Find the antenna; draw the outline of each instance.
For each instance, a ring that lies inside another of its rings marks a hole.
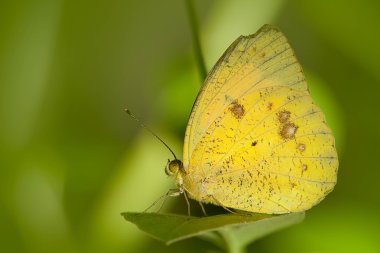
[[[170,147],[156,134],[148,127],[143,123],[142,124],[141,120],[136,117],[129,109],[125,109],[125,112],[130,116],[136,121],[138,122],[140,126],[149,132],[155,137],[163,144],[164,144],[167,149],[171,152],[175,159],[176,160],[178,159]]]

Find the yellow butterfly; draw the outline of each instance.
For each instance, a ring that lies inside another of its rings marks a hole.
[[[338,160],[332,133],[326,124],[323,112],[314,104],[309,92],[302,69],[284,35],[275,26],[265,25],[252,36],[240,36],[225,52],[210,72],[194,104],[186,130],[183,154],[183,163],[177,159],[168,162],[166,173],[175,178],[180,193],[202,203],[210,203],[228,208],[252,212],[274,214],[304,211],[319,203],[334,188],[337,178]]]

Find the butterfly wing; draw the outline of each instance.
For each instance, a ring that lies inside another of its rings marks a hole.
[[[184,179],[184,186],[191,197],[200,201],[253,212],[272,213],[280,213],[306,210],[320,201],[332,190],[336,182],[338,163],[333,137],[325,122],[324,115],[313,102],[308,90],[302,69],[285,37],[276,27],[265,25],[255,35],[239,37],[226,51],[209,74],[195,102],[186,131],[184,146],[184,165],[187,175]]]

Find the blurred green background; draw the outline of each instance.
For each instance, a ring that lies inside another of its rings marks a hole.
[[[177,153],[181,155],[183,137],[189,113],[202,81],[198,73],[192,43],[191,30],[184,1],[174,0],[119,1],[30,0],[30,1],[0,1],[0,252],[153,252],[214,252],[219,249],[198,239],[190,239],[168,247],[148,237],[131,224],[124,221],[119,213],[125,211],[142,211],[174,184],[164,173],[164,167],[170,154],[159,142],[138,127],[123,111],[126,106],[146,121]],[[380,252],[379,185],[380,167],[378,162],[380,137],[380,2],[375,0],[347,1],[302,1],[270,0],[205,1],[197,0],[195,4],[199,20],[201,42],[208,70],[235,38],[242,34],[252,34],[265,23],[277,24],[287,36],[305,70],[312,95],[325,112],[336,137],[340,161],[338,183],[334,192],[322,203],[308,212],[303,223],[267,237],[249,247],[248,252]],[[167,208],[185,205],[182,199],[169,201]]]

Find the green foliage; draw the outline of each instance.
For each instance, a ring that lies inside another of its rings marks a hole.
[[[135,224],[143,231],[155,238],[164,242],[168,245],[181,240],[196,236],[211,242],[222,248],[226,249],[230,252],[242,252],[247,245],[264,236],[288,226],[301,222],[304,218],[304,213],[293,213],[281,215],[257,214],[246,214],[242,215],[232,214],[218,215],[199,218],[199,217],[170,214],[146,213],[136,213],[126,212],[121,214],[128,221]]]

